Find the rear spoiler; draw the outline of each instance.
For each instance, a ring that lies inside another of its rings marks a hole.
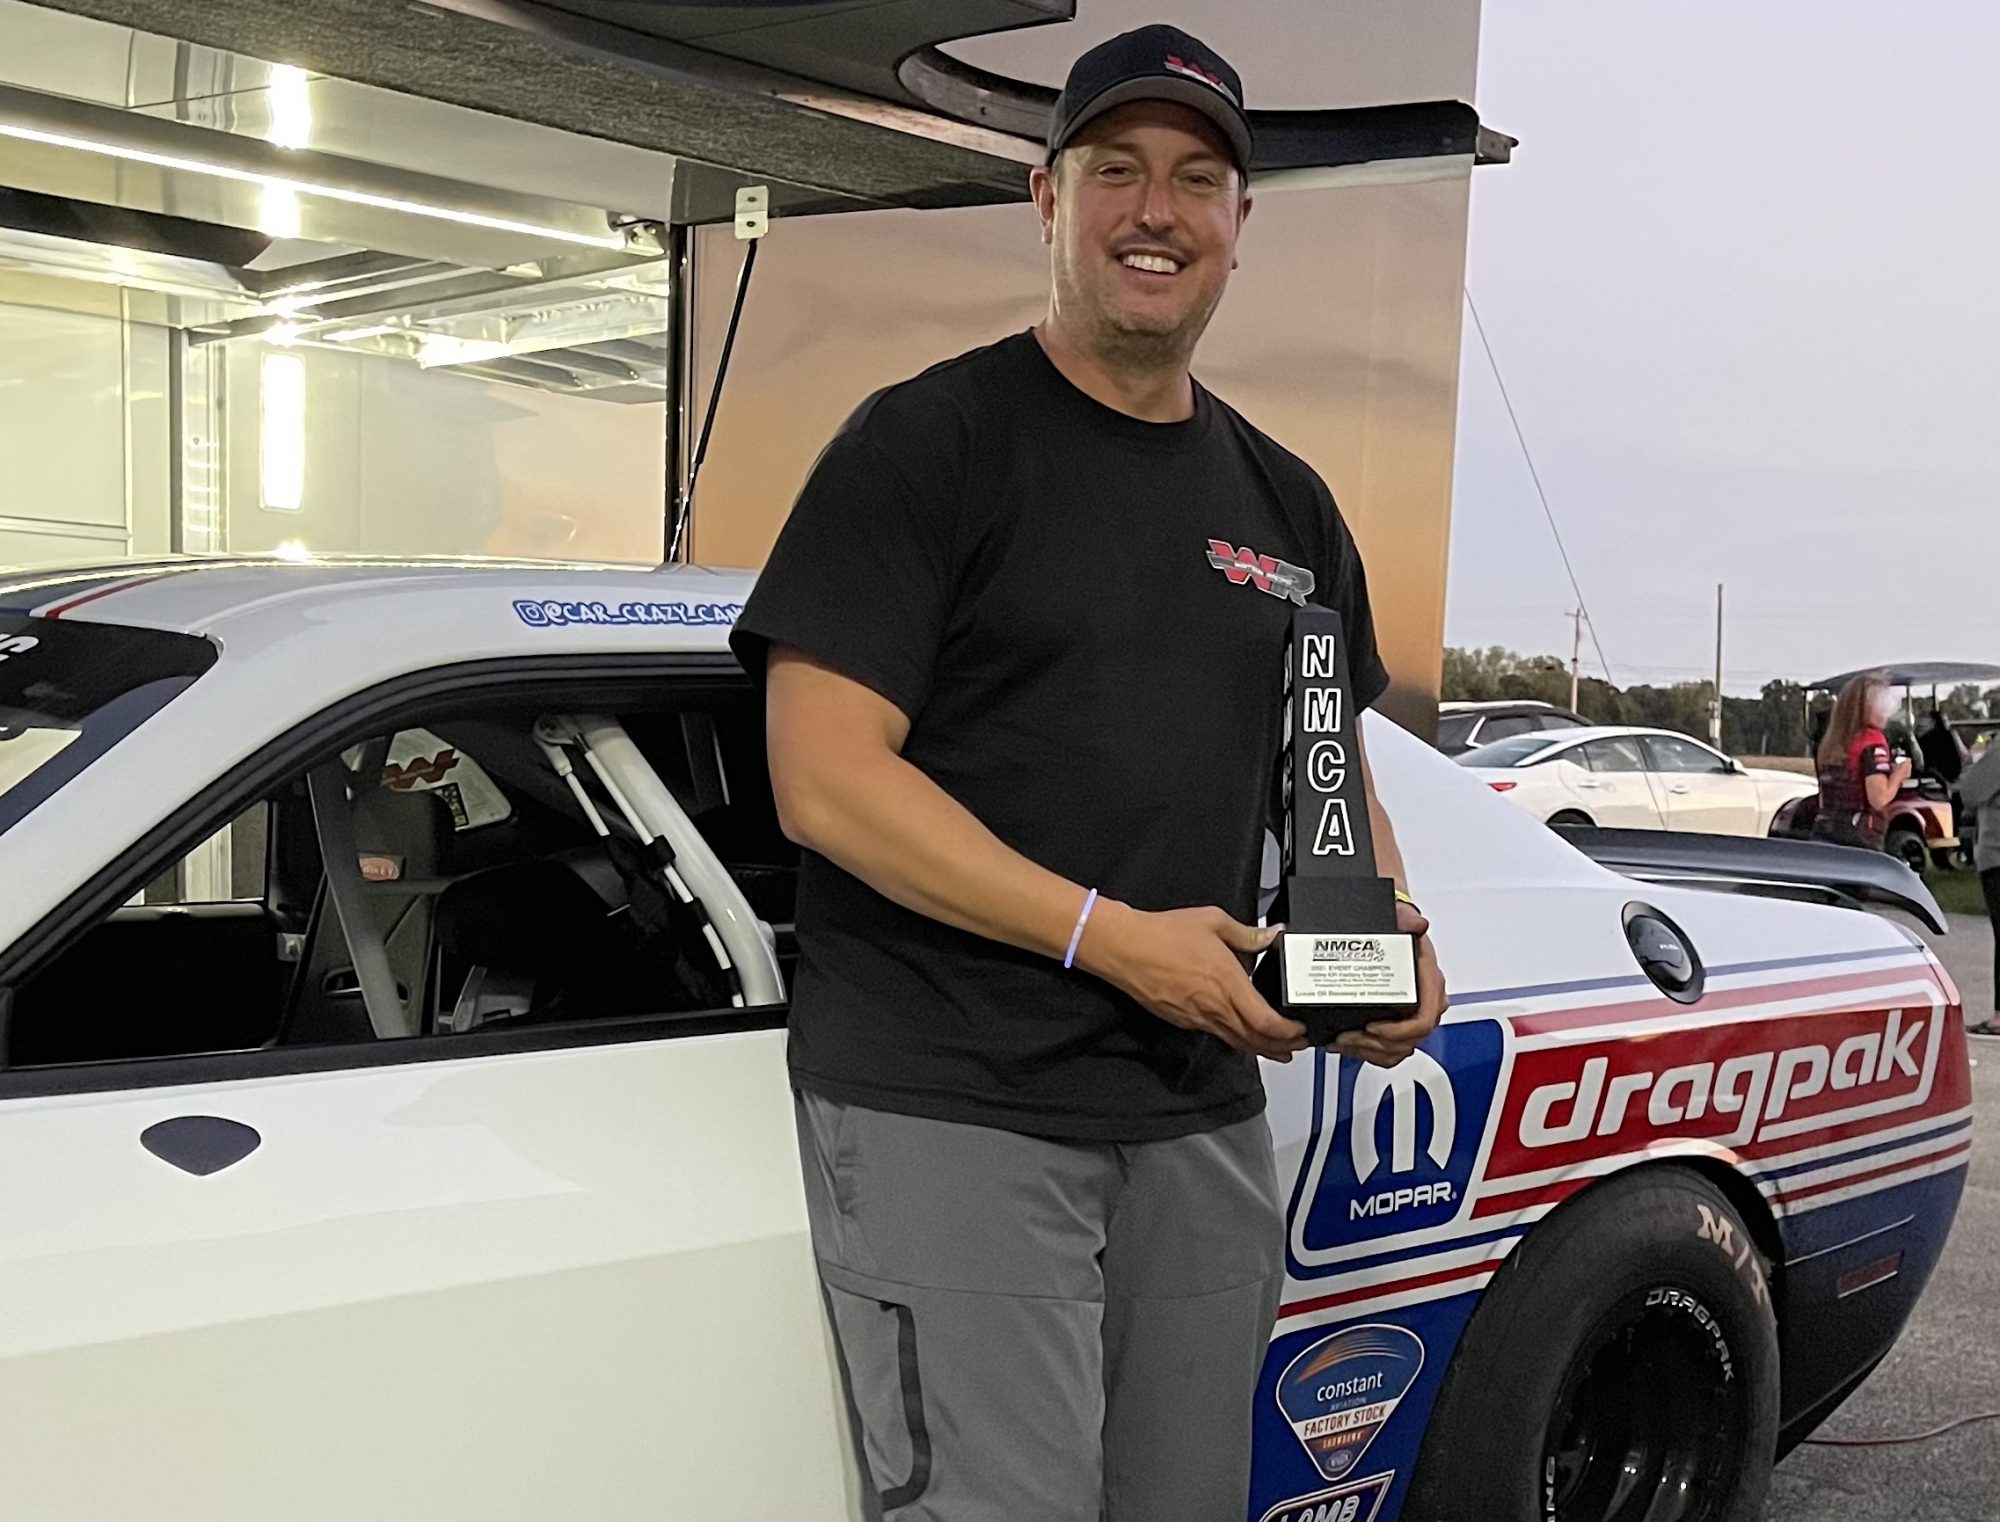
[[[1644,881],[1859,908],[1868,903],[1903,910],[1940,935],[1949,929],[1943,912],[1921,878],[1900,861],[1882,852],[1818,842],[1557,824],[1555,831],[1598,864]]]

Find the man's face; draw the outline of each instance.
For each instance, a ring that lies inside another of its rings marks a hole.
[[[1223,294],[1250,203],[1222,136],[1202,114],[1172,102],[1141,101],[1113,110],[1091,123],[1065,149],[1053,170],[1036,169],[1031,182],[1053,264],[1057,316],[1111,348],[1190,353]]]

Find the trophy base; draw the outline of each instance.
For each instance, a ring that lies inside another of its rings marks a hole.
[[[1325,1045],[1341,1033],[1381,1020],[1408,1017],[1417,1007],[1415,938],[1396,930],[1393,882],[1376,878],[1292,878],[1285,883],[1284,909],[1295,917],[1291,923],[1350,926],[1343,930],[1287,929],[1257,964],[1252,982],[1278,1011],[1306,1026],[1312,1044]]]
[[[1418,1007],[1414,937],[1401,933],[1287,933],[1267,953],[1266,962],[1273,965],[1265,995],[1280,1012],[1304,1025],[1313,1044],[1322,1046],[1341,1033],[1381,1020],[1407,1017]]]
[[[1344,1030],[1356,1030],[1380,1020],[1400,1020],[1416,1012],[1416,938],[1396,929],[1396,884],[1387,879],[1353,876],[1293,876],[1285,880],[1273,915],[1290,926],[1258,963],[1250,981],[1278,1013],[1301,1023],[1314,1046],[1324,1046]],[[1308,930],[1307,926],[1347,926],[1341,930]]]

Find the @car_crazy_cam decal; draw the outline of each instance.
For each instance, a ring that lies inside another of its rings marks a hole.
[[[694,603],[683,601],[625,601],[614,606],[594,600],[516,599],[512,605],[519,620],[530,627],[543,628],[578,624],[612,626],[670,626],[683,627],[732,625],[743,610],[740,603]]]

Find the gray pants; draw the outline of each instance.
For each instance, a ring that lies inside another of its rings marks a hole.
[[[795,1101],[812,1235],[862,1449],[868,1513],[897,1522],[1237,1522],[1246,1515],[1253,1397],[1282,1282],[1282,1217],[1269,1132],[1262,1117],[1206,1135],[1137,1144],[1072,1143],[875,1111],[800,1093]]]

